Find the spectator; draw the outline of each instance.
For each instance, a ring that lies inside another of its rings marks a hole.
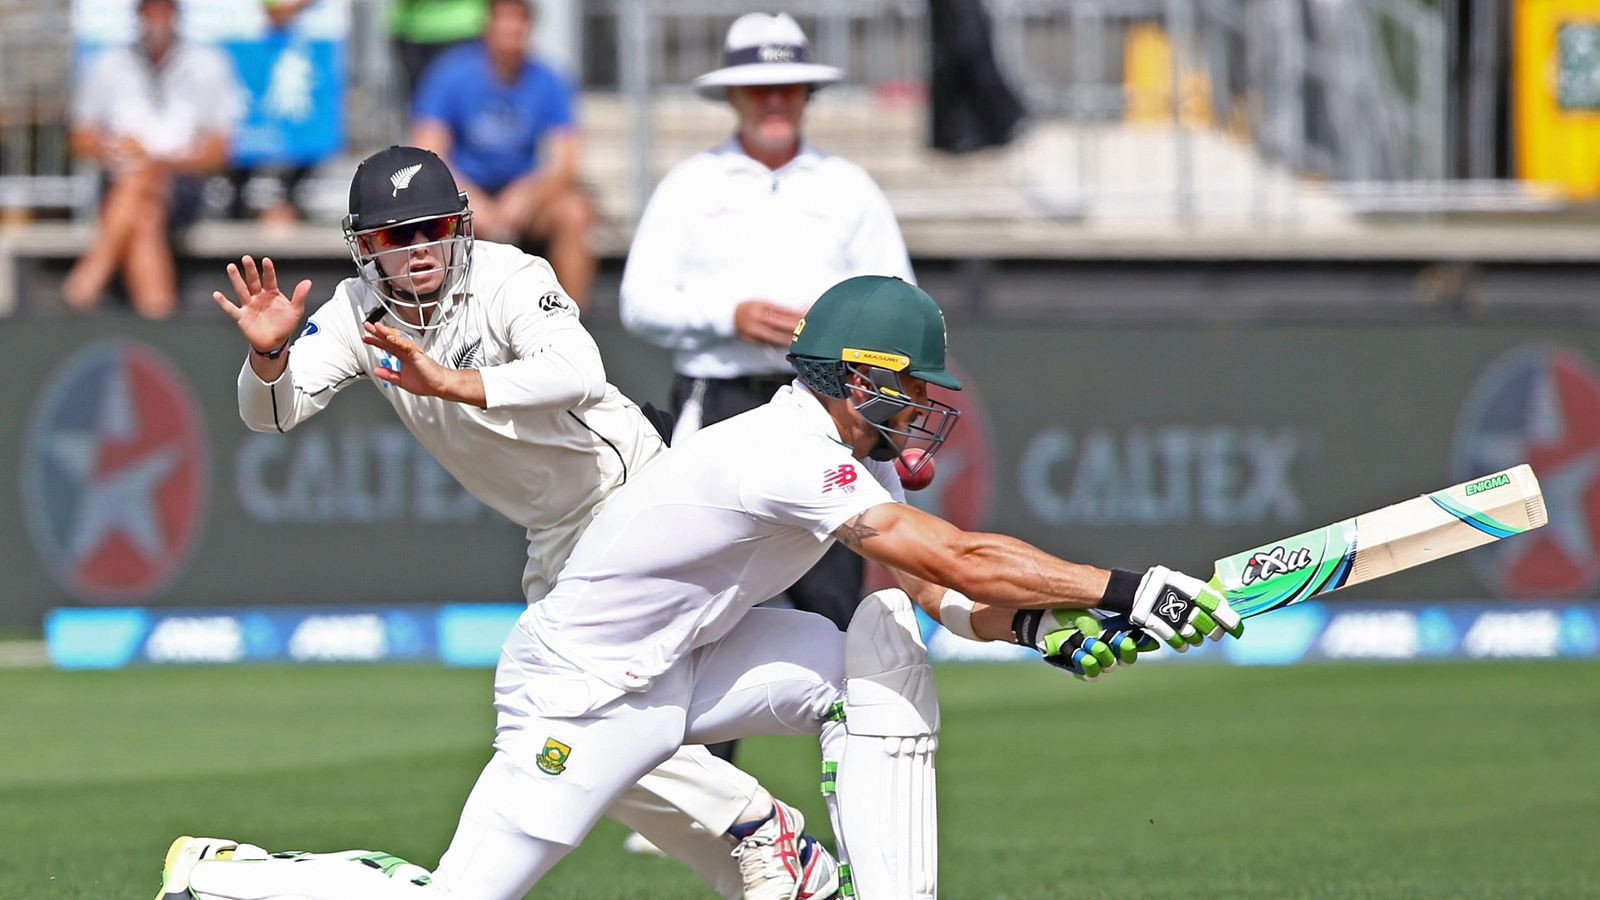
[[[482,40],[443,54],[425,74],[415,96],[411,144],[429,149],[446,159],[472,200],[477,236],[505,243],[539,242],[570,297],[583,308],[587,303],[596,263],[589,241],[594,217],[591,201],[577,182],[579,142],[573,117],[574,97],[570,85],[550,67],[529,56],[536,11],[530,0],[493,0]]]
[[[269,164],[243,165],[236,163],[229,170],[228,177],[234,191],[227,213],[232,218],[243,218],[254,213],[263,224],[277,226],[291,224],[302,218],[301,208],[296,204],[296,195],[300,185],[315,168],[307,162],[296,160]],[[297,17],[319,0],[259,0],[269,27],[270,40],[286,45],[279,47],[273,65],[281,64],[288,56],[287,51],[294,45],[291,36]],[[266,198],[260,201],[249,195],[265,192]],[[244,72],[244,80],[249,83],[249,74]],[[305,92],[311,93],[307,84]]]
[[[698,77],[693,86],[703,98],[728,101],[737,117],[736,132],[719,147],[695,155],[670,170],[649,201],[630,249],[620,287],[623,324],[640,338],[676,350],[672,404],[677,420],[673,440],[761,405],[796,377],[785,355],[798,322],[811,301],[831,285],[855,275],[886,275],[913,280],[907,252],[888,202],[871,178],[858,165],[821,151],[804,140],[800,126],[811,94],[843,76],[838,68],[810,63],[807,39],[791,16],[754,13],[737,18],[726,35],[724,67]],[[823,615],[845,629],[862,593],[863,559],[837,545],[786,593],[797,608]],[[733,751],[725,745],[711,749],[728,759]]]
[[[193,221],[198,214],[205,177],[222,170],[238,108],[238,87],[231,65],[218,51],[188,44],[178,38],[176,0],[138,0],[138,36],[134,47],[106,50],[93,61],[76,95],[71,143],[75,155],[98,164],[106,175],[96,235],[63,284],[63,299],[73,309],[84,310],[96,305],[113,275],[121,271],[134,311],[147,318],[169,317],[177,308],[176,274],[170,232]]]
[[[488,0],[393,0],[390,9],[390,30],[395,55],[399,62],[404,100],[409,102],[423,74],[436,57],[443,52],[481,36],[487,17]]]

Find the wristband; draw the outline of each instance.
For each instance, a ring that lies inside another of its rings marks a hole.
[[[1038,634],[1043,615],[1043,610],[1020,610],[1015,613],[1012,622],[1012,629],[1018,645],[1038,650],[1037,641]]]
[[[275,349],[268,351],[264,351],[251,347],[253,353],[269,360],[275,360],[281,357],[289,348],[291,340],[286,339],[284,343]]]
[[[956,636],[970,640],[980,640],[973,630],[971,623],[971,614],[974,607],[973,601],[953,589],[947,589],[940,603],[940,620],[944,628]]]
[[[1098,607],[1112,612],[1128,614],[1132,612],[1138,589],[1143,578],[1142,574],[1122,569],[1112,569],[1106,588]]]

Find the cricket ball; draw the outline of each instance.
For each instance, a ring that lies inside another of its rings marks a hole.
[[[927,487],[935,477],[936,472],[934,459],[930,457],[924,460],[925,451],[915,448],[910,448],[903,451],[900,458],[896,459],[895,466],[903,488],[909,491],[919,491]],[[923,460],[922,466],[914,474],[909,470],[917,465],[919,460]]]

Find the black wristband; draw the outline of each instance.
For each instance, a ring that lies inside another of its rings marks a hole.
[[[281,357],[289,348],[291,340],[286,340],[282,345],[270,351],[262,351],[253,347],[251,348],[253,353],[269,360],[275,360]]]
[[[1019,646],[1037,649],[1037,642],[1039,627],[1043,617],[1043,612],[1039,610],[1019,610],[1014,614],[1011,626],[1014,635]]]
[[[1127,614],[1132,612],[1138,589],[1143,577],[1141,573],[1120,569],[1112,569],[1106,588],[1098,607],[1111,612]]]

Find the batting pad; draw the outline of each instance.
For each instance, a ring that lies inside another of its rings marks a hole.
[[[874,593],[862,601],[846,632],[845,752],[837,770],[837,799],[846,848],[858,900],[933,900],[937,890],[937,833],[935,761],[940,720],[935,685],[910,600],[903,591],[892,589]]]

